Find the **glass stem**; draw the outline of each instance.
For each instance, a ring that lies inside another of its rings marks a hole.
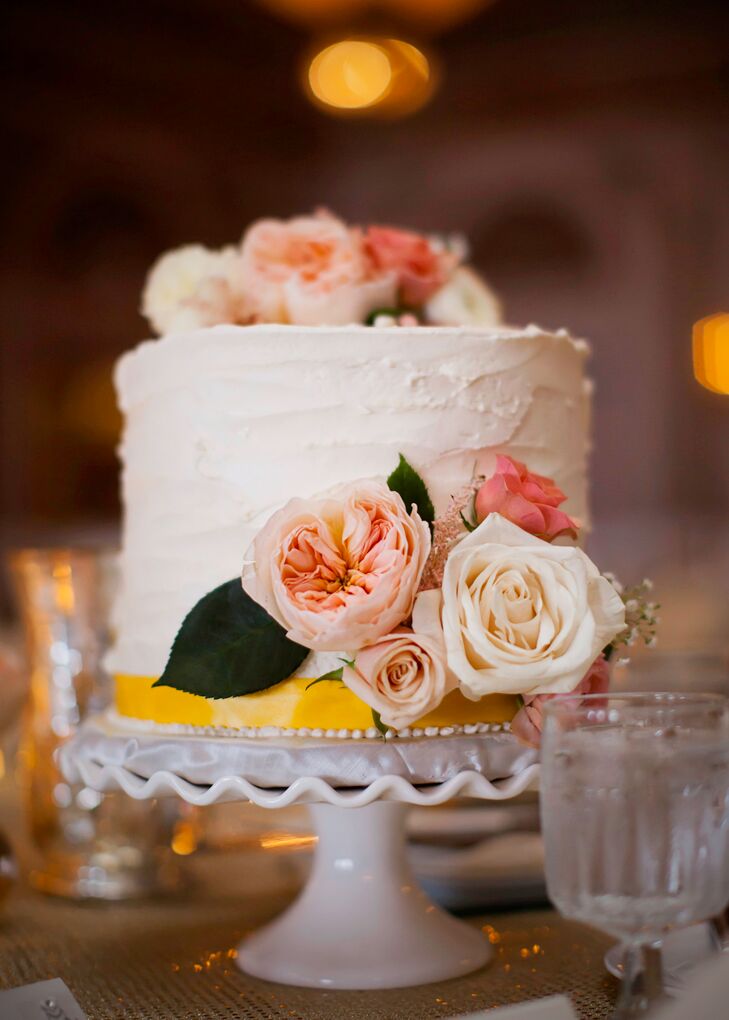
[[[664,996],[660,942],[650,944],[628,944],[624,947],[623,968],[623,976],[620,987],[616,1011],[613,1015],[613,1020],[627,1020],[631,1018],[645,1016]]]
[[[729,953],[729,906],[725,911],[710,919],[710,924],[712,939],[715,945],[716,949],[722,952]]]

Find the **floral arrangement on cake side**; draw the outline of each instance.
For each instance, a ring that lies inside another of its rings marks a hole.
[[[518,695],[521,705],[510,730],[526,743],[539,743],[542,703],[557,694],[607,691],[610,663],[614,650],[639,638],[654,642],[657,606],[647,601],[647,583],[625,591],[575,544],[581,523],[560,509],[566,497],[552,479],[534,473],[513,458],[499,455],[490,477],[473,479],[454,495],[444,513],[437,517],[423,478],[403,456],[388,479],[362,479],[320,498],[294,498],[269,518],[246,555],[243,574],[205,596],[187,617],[175,641],[164,674],[156,683],[212,698],[238,697],[269,688],[289,678],[311,652],[337,652],[339,665],[311,682],[342,683],[371,708],[375,725],[383,734],[404,729],[431,711],[456,687],[471,701],[496,693]]]
[[[278,323],[311,326],[426,324],[495,326],[501,321],[498,301],[481,278],[464,264],[465,244],[460,238],[431,237],[389,226],[351,226],[325,210],[284,221],[264,218],[248,227],[239,245],[215,251],[191,244],[163,255],[151,269],[143,295],[142,312],[159,335],[188,331],[220,324]]]

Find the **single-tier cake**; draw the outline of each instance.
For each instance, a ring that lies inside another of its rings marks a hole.
[[[123,356],[115,380],[126,423],[122,442],[124,525],[115,645],[110,656],[119,714],[159,725],[225,727],[251,735],[379,736],[383,730],[413,736],[506,727],[527,695],[575,688],[622,623],[622,602],[574,542],[586,522],[590,387],[583,373],[588,347],[565,333],[498,326],[495,301],[471,271],[460,266],[461,246],[386,228],[353,229],[325,213],[284,223],[265,221],[249,229],[240,248],[215,253],[192,247],[167,256],[152,270],[144,308],[161,335]],[[482,566],[456,568],[470,547]]]

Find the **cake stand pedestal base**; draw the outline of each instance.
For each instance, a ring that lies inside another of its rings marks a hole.
[[[379,989],[412,986],[454,978],[480,968],[493,953],[484,934],[444,912],[430,901],[412,876],[406,853],[404,821],[408,805],[437,806],[460,796],[499,802],[516,796],[535,785],[540,765],[510,737],[485,734],[480,738],[444,737],[436,744],[403,740],[393,751],[380,741],[255,740],[145,732],[130,728],[106,714],[87,721],[61,751],[60,764],[67,778],[101,792],[121,790],[138,800],[174,795],[195,806],[237,801],[274,809],[300,803],[309,805],[319,838],[312,873],[300,897],[279,917],[241,943],[238,955],[240,969],[254,976],[284,984],[333,989]],[[355,778],[366,765],[369,778],[354,783]],[[278,785],[271,787],[272,764],[276,764]],[[421,776],[440,772],[444,778],[424,780]],[[399,774],[387,772],[387,762],[399,769]],[[413,768],[421,781],[411,782]]]
[[[400,803],[381,801],[360,808],[345,808],[324,804],[310,805],[318,841],[312,873],[301,895],[282,915],[244,941],[239,948],[238,963],[243,970],[259,978],[292,985],[339,989],[379,989],[418,985],[459,976],[484,966],[493,952],[484,935],[436,907],[416,883],[407,861],[404,824],[407,807]]]

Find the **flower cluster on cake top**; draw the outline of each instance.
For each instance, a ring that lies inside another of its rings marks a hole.
[[[310,326],[418,324],[494,326],[500,322],[499,303],[482,279],[463,263],[466,248],[460,240],[430,237],[390,226],[351,226],[325,210],[285,221],[265,218],[250,225],[239,244],[214,251],[198,245],[187,245],[161,256],[149,273],[142,300],[142,312],[159,335],[223,324],[277,323]]]
[[[471,701],[496,693],[517,696],[521,706],[511,725],[512,733],[529,743],[539,742],[543,701],[560,694],[604,692],[609,684],[609,660],[614,649],[639,637],[653,641],[657,606],[646,601],[646,584],[626,591],[599,569],[576,543],[581,523],[560,509],[566,497],[555,482],[510,457],[499,454],[491,476],[471,479],[451,500],[445,512],[437,516],[422,477],[403,456],[389,478],[357,480],[319,498],[293,498],[267,520],[247,554],[242,576],[203,597],[184,623],[159,684],[213,697],[239,696],[274,686],[289,677],[311,652],[337,652],[341,665],[311,682],[341,682],[371,708],[375,725],[383,731],[405,729],[432,711],[457,687]]]

